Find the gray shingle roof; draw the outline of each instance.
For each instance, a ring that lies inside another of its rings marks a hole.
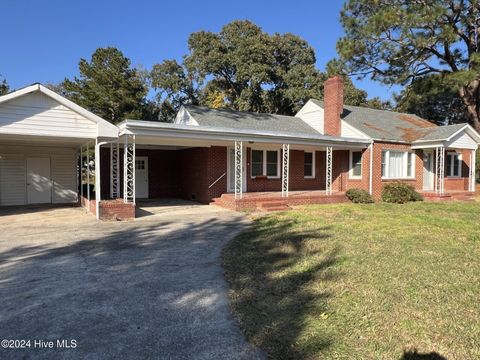
[[[298,117],[260,113],[245,112],[226,109],[211,109],[206,107],[186,105],[185,108],[196,121],[202,126],[229,128],[247,130],[272,131],[276,131],[288,133],[301,133],[318,135],[319,133]]]
[[[342,119],[347,123],[374,139],[408,142],[414,141],[428,135],[440,127],[413,114],[395,112],[391,111],[374,109],[356,106],[344,105],[344,110],[342,114]],[[318,100],[312,99],[311,101],[319,106],[323,107],[323,102]]]
[[[440,126],[436,128],[431,132],[426,135],[420,139],[418,140],[444,140],[450,137],[451,136],[466,125],[466,124],[462,123],[464,124],[457,124],[442,126]]]

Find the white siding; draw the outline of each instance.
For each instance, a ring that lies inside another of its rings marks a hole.
[[[64,106],[47,96],[39,92],[34,92],[11,100],[4,103],[0,104],[0,133],[5,134],[37,135],[42,136],[54,136],[84,138],[95,138],[97,134],[97,124],[81,115]]]
[[[0,205],[21,205],[26,203],[26,172],[25,159],[22,154],[7,154],[7,155],[0,153]]]
[[[187,110],[182,106],[178,112],[177,114],[174,122],[175,124],[188,125],[198,126],[199,125],[197,121],[193,118]]]
[[[344,121],[342,119],[341,124],[341,136],[344,137],[350,138],[365,139],[371,139],[363,133],[359,131],[355,128]]]
[[[468,149],[475,149],[477,148],[477,144],[473,138],[464,131],[462,131],[453,138],[451,139],[447,145],[447,147],[451,148]]]
[[[53,185],[53,203],[71,203],[77,201],[77,177],[76,179],[77,170],[76,157],[72,154],[67,154],[65,155],[54,155],[51,157],[51,161]]]
[[[295,116],[300,118],[309,125],[320,133],[324,135],[324,109],[310,101],[308,101],[299,111]]]
[[[64,147],[18,146],[10,145],[0,145],[0,205],[22,205],[26,204],[26,158],[31,157],[48,156],[51,160],[51,173],[53,184],[53,203],[73,203],[77,202],[77,175],[76,150],[72,148]]]

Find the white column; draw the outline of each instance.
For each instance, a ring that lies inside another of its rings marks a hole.
[[[123,195],[125,203],[130,202],[135,203],[136,199],[135,198],[135,135],[125,135],[124,148],[124,180]]]
[[[369,156],[370,154],[369,163],[369,194],[372,195],[373,195],[373,141],[369,146]]]
[[[289,179],[289,144],[283,144],[282,151],[282,197],[288,197]]]
[[[235,199],[241,199],[243,196],[243,146],[242,141],[235,141],[234,150],[235,148],[235,155],[234,153],[235,159]]]
[[[83,201],[83,164],[83,144],[80,148],[80,189],[81,201]]]
[[[95,189],[96,211],[96,218],[99,219],[99,204],[101,200],[101,183],[100,174],[101,170],[100,157],[100,149],[101,143],[99,143],[97,138],[95,146],[95,158],[94,162],[95,166]]]
[[[118,141],[115,143],[110,143],[110,196],[113,200],[119,197],[119,188],[120,182],[119,175],[120,177],[119,164],[119,145]]]
[[[470,190],[471,192],[475,192],[476,188],[476,150],[472,150],[471,154],[470,169],[470,177],[471,181],[470,186]]]
[[[86,148],[87,155],[86,156],[87,167],[86,169],[87,173],[86,178],[87,176],[87,209],[90,210],[90,168],[90,158],[89,147],[89,143],[87,143]]]
[[[438,194],[444,194],[444,176],[445,154],[445,150],[444,146],[438,146],[440,147],[436,147],[435,151],[436,159],[436,167],[435,172],[436,176],[435,187],[435,192]]]
[[[333,155],[333,151],[332,147],[326,147],[326,195],[331,195],[332,193],[332,169]]]

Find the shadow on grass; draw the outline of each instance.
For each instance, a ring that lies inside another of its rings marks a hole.
[[[295,221],[272,217],[256,219],[251,229],[232,240],[224,251],[223,256],[227,279],[231,285],[230,294],[231,306],[241,327],[250,341],[265,350],[271,358],[279,359],[308,358],[317,357],[332,344],[332,339],[326,334],[319,333],[314,324],[324,314],[328,311],[328,300],[331,296],[327,288],[330,281],[335,281],[339,275],[333,267],[337,261],[339,247],[327,241],[331,238],[329,226],[310,230],[303,230],[294,229]],[[327,285],[324,289],[317,287],[322,283]]]
[[[442,356],[436,352],[424,353],[418,353],[416,349],[412,351],[405,351],[403,355],[400,359],[401,360],[447,360],[447,358],[443,356]]]

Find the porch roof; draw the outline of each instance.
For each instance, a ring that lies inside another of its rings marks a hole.
[[[312,133],[290,132],[229,128],[195,125],[197,126],[188,125],[128,119],[119,124],[120,136],[127,134],[131,134],[142,137],[173,138],[179,138],[196,140],[229,141],[251,141],[269,143],[285,143],[315,146],[322,146],[343,147],[347,146],[356,147],[367,147],[372,140],[329,136],[325,135]]]
[[[470,149],[476,149],[480,143],[480,136],[469,124],[455,124],[453,125],[441,126],[434,129],[434,130],[423,137],[417,140],[412,143],[412,148],[424,148],[442,146],[449,148]]]

